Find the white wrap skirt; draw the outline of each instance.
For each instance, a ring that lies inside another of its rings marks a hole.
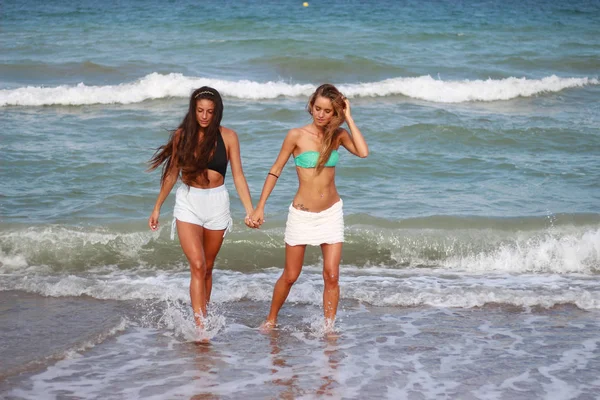
[[[312,212],[299,210],[290,205],[284,238],[285,243],[291,246],[302,245],[309,245],[318,246],[322,244],[331,244],[344,242],[343,202],[341,199],[329,208],[320,212]]]

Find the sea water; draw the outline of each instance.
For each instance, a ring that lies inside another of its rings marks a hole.
[[[5,1],[1,6],[0,107],[0,218],[0,395],[12,399],[69,398],[125,399],[136,398],[260,399],[264,398],[517,399],[594,399],[600,391],[600,162],[600,4],[596,1],[430,1],[313,1],[305,8],[299,1],[147,2]],[[159,172],[146,173],[148,159],[182,121],[192,89],[209,84],[223,94],[225,107],[223,125],[238,132],[244,171],[255,203],[288,129],[309,123],[307,97],[323,82],[334,83],[351,100],[352,114],[370,146],[370,156],[362,160],[342,150],[335,181],[344,203],[346,234],[340,276],[341,298],[334,336],[324,334],[322,316],[322,259],[318,248],[308,248],[303,271],[280,314],[278,330],[262,336],[257,329],[268,312],[273,286],[283,268],[285,216],[298,182],[292,162],[286,166],[266,206],[266,223],[258,230],[249,230],[229,170],[225,182],[231,195],[234,224],[215,263],[213,294],[206,328],[210,344],[197,345],[189,301],[189,269],[178,242],[169,240],[174,194],[163,205],[158,233],[149,231],[147,221],[159,190]]]

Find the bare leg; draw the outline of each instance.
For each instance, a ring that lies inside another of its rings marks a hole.
[[[202,326],[202,319],[206,314],[206,264],[205,253],[203,245],[204,227],[197,225],[176,220],[178,235],[180,239],[180,243],[184,253],[187,258],[190,265],[191,278],[190,285],[190,296],[195,319],[197,326]]]
[[[340,290],[339,287],[339,265],[341,260],[342,248],[343,243],[337,243],[333,244],[322,244],[321,247],[324,261],[323,270],[324,287],[323,300],[324,315],[326,320],[326,324],[331,324],[331,328],[335,320],[339,299]]]
[[[222,245],[224,237],[224,230],[212,230],[204,229],[204,238],[203,242],[205,255],[206,265],[205,283],[206,303],[207,305],[210,301],[212,289],[212,275],[214,263],[217,255]]]
[[[266,320],[261,326],[261,330],[267,331],[275,327],[278,313],[285,301],[293,284],[296,282],[301,272],[306,246],[306,245],[291,246],[286,243],[285,267],[281,276],[276,283],[274,288],[271,306],[269,314]]]

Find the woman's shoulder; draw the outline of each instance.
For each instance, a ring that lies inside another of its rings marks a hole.
[[[344,138],[349,137],[349,133],[345,128],[341,127],[339,127],[335,133],[335,139],[339,140],[337,141],[342,141]]]
[[[224,140],[237,140],[238,137],[236,132],[232,129],[222,126],[220,126],[220,131],[222,136]]]
[[[345,128],[341,127],[337,127],[339,128],[336,130],[335,134],[339,135],[344,134],[348,134],[348,132]]]
[[[286,134],[284,140],[286,142],[288,142],[293,139],[294,143],[299,135],[298,128],[291,128]]]
[[[229,135],[236,134],[236,132],[232,129],[228,128],[224,126],[220,126],[220,130],[222,135]]]
[[[310,125],[306,125],[306,126],[291,128],[288,132],[288,136],[296,137],[296,138],[311,131],[308,130],[308,129]]]

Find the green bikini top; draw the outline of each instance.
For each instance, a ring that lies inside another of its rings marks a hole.
[[[306,151],[294,157],[295,161],[295,166],[303,168],[315,168],[320,154],[318,151]],[[339,154],[337,150],[332,150],[329,158],[325,164],[325,167],[335,167],[339,159]]]

